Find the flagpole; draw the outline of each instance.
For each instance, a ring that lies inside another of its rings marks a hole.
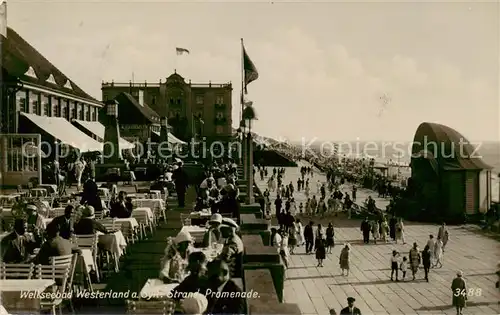
[[[244,47],[243,38],[241,38],[241,76],[242,74],[241,81],[241,90],[240,101],[241,105],[240,120],[241,121],[243,117],[244,103],[244,96],[243,98],[244,90],[244,82],[245,78],[244,67]]]

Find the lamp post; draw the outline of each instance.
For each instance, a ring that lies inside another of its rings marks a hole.
[[[254,179],[254,172],[253,174],[254,169],[253,162],[253,143],[251,130],[251,126],[252,122],[256,117],[255,112],[252,106],[248,106],[243,110],[242,117],[245,123],[247,133],[246,136],[246,151],[244,156],[246,157],[247,173],[247,197],[246,204],[248,205],[253,204],[254,200],[253,188],[254,182],[253,177]]]

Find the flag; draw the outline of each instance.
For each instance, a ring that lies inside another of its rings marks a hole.
[[[258,79],[259,75],[257,70],[254,64],[248,55],[243,44],[242,43],[243,52],[243,56],[244,78],[244,86],[245,94],[249,93],[248,92],[247,89],[247,85],[252,82]]]
[[[177,47],[176,50],[177,55],[183,55],[185,53],[190,54],[190,51],[188,49],[182,48]]]
[[[0,5],[0,34],[4,36],[5,37],[7,37],[7,4],[5,0],[0,0],[1,4]]]

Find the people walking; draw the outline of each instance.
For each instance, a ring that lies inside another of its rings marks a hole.
[[[431,267],[431,263],[432,257],[431,250],[429,245],[426,245],[421,255],[422,259],[422,263],[424,268],[425,278],[424,278],[428,283],[429,281],[429,277],[428,279],[430,269]]]
[[[332,223],[331,222],[328,224],[328,228],[326,230],[326,248],[329,254],[330,253],[331,253],[333,248],[335,244],[334,239],[334,228]]]
[[[396,224],[396,232],[395,230],[396,236],[396,244],[398,241],[402,241],[404,245],[405,243],[406,245],[405,238],[405,228],[403,223],[402,218],[399,218]]]
[[[339,260],[340,267],[342,271],[342,275],[348,276],[349,274],[349,258],[350,246],[349,244],[345,244],[343,249],[342,250],[340,255]]]
[[[313,248],[314,242],[313,222],[311,221],[306,225],[304,229],[304,236],[306,248],[306,254],[307,254],[311,253]]]
[[[371,230],[371,226],[368,220],[368,218],[365,218],[361,225],[361,228],[360,228],[363,235],[363,243],[365,244],[369,244],[369,238]]]
[[[396,281],[399,281],[398,276],[399,262],[400,257],[398,252],[395,250],[393,250],[391,260],[391,281],[394,281],[394,273],[396,277]]]
[[[438,238],[435,243],[434,252],[434,257],[435,261],[434,263],[434,267],[441,268],[442,268],[443,247],[443,242]]]
[[[466,303],[467,296],[466,283],[464,279],[463,280],[463,275],[462,271],[458,271],[455,279],[453,279],[451,287],[452,292],[453,296],[452,301],[453,306],[455,306],[457,315],[462,315],[463,308],[465,307]]]
[[[316,248],[315,255],[316,253],[316,258],[318,262],[318,267],[323,267],[323,262],[326,257],[326,253],[325,242],[323,239],[317,239],[315,244]]]
[[[412,248],[409,252],[410,267],[412,272],[412,280],[415,280],[416,273],[418,272],[418,268],[420,264],[421,258],[417,243],[414,243]]]
[[[443,243],[443,251],[444,253],[445,249],[447,243],[449,239],[449,233],[445,223],[443,222],[440,228],[439,227],[437,238],[441,239]]]

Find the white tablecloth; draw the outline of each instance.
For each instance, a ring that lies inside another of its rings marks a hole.
[[[100,232],[98,232],[99,238],[99,244],[105,248],[107,250],[108,250],[113,253],[118,257],[122,255],[127,245],[126,239],[124,237],[122,232],[121,231],[117,231],[117,232],[110,234],[104,234]]]
[[[160,210],[165,208],[165,205],[164,200],[160,199],[133,199],[132,202],[134,208],[140,208],[145,207],[150,208],[153,212],[154,215],[158,214]]]
[[[2,279],[0,282],[0,292],[25,292],[29,291],[31,292],[35,291],[42,292],[47,288],[55,284],[55,280],[45,279]]]
[[[188,232],[189,232],[191,236],[195,239],[196,242],[202,242],[203,240],[204,235],[207,229],[204,227],[188,225],[186,225],[182,227],[181,231]]]
[[[131,229],[134,229],[138,227],[139,225],[136,219],[132,217],[133,218],[114,218],[113,220],[116,222],[121,224],[122,231],[126,233]]]
[[[92,270],[96,271],[98,270],[94,262],[94,261],[91,250],[89,249],[81,249],[82,252],[80,258],[81,256],[82,261],[79,263],[83,263],[88,274]]]
[[[148,223],[154,221],[154,214],[151,208],[145,207],[138,207],[132,211],[132,217],[140,221],[145,217],[147,218],[148,222],[140,222],[143,223]]]
[[[207,259],[207,261],[211,261],[213,260],[221,253],[223,248],[223,244],[218,244],[218,243],[213,246],[215,247],[201,248],[196,248],[196,247],[192,249],[192,252],[203,252],[205,255]]]
[[[190,213],[190,217],[195,218],[209,218],[213,215],[212,214],[210,209],[204,209],[204,210]]]
[[[140,298],[145,299],[159,299],[169,297],[170,292],[180,284],[174,283],[165,284],[162,280],[158,279],[148,279],[148,280],[140,292]]]

